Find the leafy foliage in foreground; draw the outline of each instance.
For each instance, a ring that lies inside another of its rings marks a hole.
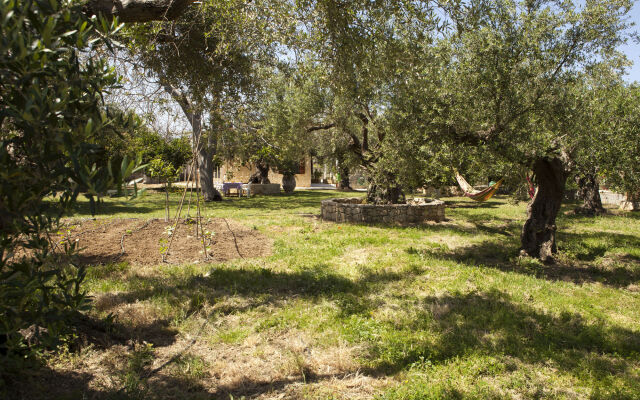
[[[117,82],[117,77],[104,60],[95,54],[96,46],[109,45],[108,37],[117,29],[116,21],[108,22],[97,17],[88,18],[76,2],[32,0],[28,1],[2,0],[0,4],[1,37],[0,44],[0,188],[0,350],[0,374],[15,366],[10,362],[25,358],[16,356],[32,353],[56,339],[63,328],[68,314],[85,306],[86,296],[80,285],[85,275],[85,269],[67,260],[75,251],[75,244],[54,243],[49,234],[56,226],[62,214],[72,206],[81,190],[87,192],[91,200],[91,208],[95,210],[95,198],[134,171],[134,164],[126,156],[116,169],[106,162],[99,146],[90,144],[108,122],[102,103],[102,93]],[[28,348],[20,331],[29,328],[34,333]],[[55,202],[43,201],[48,196],[54,196]]]

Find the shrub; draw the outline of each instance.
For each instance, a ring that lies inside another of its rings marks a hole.
[[[122,177],[134,171],[134,164],[126,156],[119,168],[112,168],[104,159],[104,153],[94,140],[109,123],[102,102],[102,91],[117,83],[117,77],[105,60],[97,55],[97,46],[110,46],[109,38],[118,28],[117,22],[85,15],[79,2],[63,0],[0,0],[0,156],[0,343],[0,377],[19,366],[20,361],[38,353],[41,348],[54,344],[64,330],[67,317],[88,305],[81,286],[86,270],[73,262],[75,243],[56,243],[50,234],[59,225],[60,219],[74,204],[80,191],[85,189],[94,210],[97,196],[116,185],[120,186]],[[26,329],[32,332],[29,341],[25,340]]]

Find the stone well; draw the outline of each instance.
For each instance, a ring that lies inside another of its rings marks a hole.
[[[418,224],[428,221],[434,221],[439,222],[445,220],[445,206],[443,201],[437,200],[420,199],[415,201],[410,201],[406,204],[382,205],[362,204],[362,199],[356,198],[337,198],[321,201],[322,219],[337,222],[370,223],[409,224]]]

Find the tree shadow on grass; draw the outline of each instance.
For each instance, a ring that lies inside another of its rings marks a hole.
[[[548,313],[529,305],[514,302],[508,294],[497,289],[485,292],[457,293],[425,297],[416,306],[411,318],[402,322],[394,322],[393,329],[405,332],[409,338],[415,332],[433,332],[429,336],[417,335],[417,341],[408,340],[412,346],[405,346],[402,352],[392,352],[397,356],[371,360],[374,365],[359,372],[371,376],[384,376],[406,370],[409,366],[426,361],[433,365],[445,365],[449,362],[475,355],[491,356],[503,361],[509,357],[531,365],[551,368],[580,380],[589,375],[589,382],[595,386],[606,386],[615,377],[617,398],[632,397],[640,391],[640,383],[636,381],[635,369],[639,361],[629,356],[640,353],[640,333],[597,321],[585,321],[579,314],[567,312],[556,314]],[[315,374],[311,371],[301,371],[296,375],[272,381],[262,381],[244,377],[220,386],[205,386],[197,380],[154,373],[149,368],[139,374],[145,379],[143,392],[135,393],[112,389],[100,389],[89,384],[93,377],[86,373],[45,371],[39,381],[42,386],[53,386],[53,398],[123,399],[132,398],[206,398],[225,399],[246,396],[252,398],[272,392],[281,392],[291,385],[342,379],[344,374],[333,375]],[[401,345],[398,340],[384,336],[379,336],[367,344],[373,347],[372,355]],[[29,398],[31,388],[23,388],[19,398]],[[456,385],[454,379],[447,384]]]
[[[42,368],[38,373],[31,385],[23,385],[19,387],[10,387],[11,391],[7,393],[11,399],[29,399],[42,398],[42,388],[46,388],[47,398],[62,400],[91,399],[96,400],[129,400],[150,398],[157,399],[213,399],[228,400],[234,398],[255,398],[265,394],[282,391],[291,385],[299,385],[310,384],[344,378],[345,374],[318,374],[311,371],[302,371],[297,374],[275,380],[257,380],[245,377],[228,384],[207,386],[187,376],[171,376],[164,374],[156,374],[148,375],[149,369],[140,372],[134,379],[140,379],[140,383],[137,387],[120,389],[99,387],[91,383],[96,377],[89,373],[79,373],[72,371],[61,372],[48,368]],[[109,380],[116,381],[127,379],[123,376],[112,376]]]
[[[408,322],[394,322],[393,329],[408,332],[434,332],[438,340],[404,346],[385,336],[377,336],[373,341],[372,367],[364,372],[372,376],[393,374],[422,359],[440,364],[473,353],[516,357],[527,363],[543,363],[551,359],[557,369],[576,375],[588,372],[602,379],[613,374],[629,386],[633,364],[625,355],[640,352],[640,333],[597,322],[586,322],[577,314],[567,313],[557,316],[549,314],[527,305],[513,303],[508,294],[498,291],[485,293],[457,293],[425,298],[419,303]],[[380,306],[372,295],[388,284],[407,279],[420,273],[419,269],[400,272],[370,272],[355,281],[327,272],[326,265],[318,265],[310,270],[299,272],[276,272],[266,269],[235,269],[215,266],[207,276],[175,277],[164,279],[146,276],[131,276],[131,286],[141,288],[115,295],[110,304],[134,303],[161,296],[169,304],[190,303],[189,313],[198,311],[203,299],[214,305],[218,298],[240,296],[249,301],[225,306],[216,311],[227,314],[301,297],[313,300],[328,299],[338,307],[337,318],[348,320],[355,314],[368,318],[370,312]],[[162,374],[148,381],[145,393],[152,397],[165,397],[165,391],[172,387],[175,393],[182,391],[184,398],[228,398],[228,395],[254,397],[300,382],[335,378],[331,376],[302,376],[275,382],[260,382],[243,379],[215,390],[196,382]],[[46,370],[76,388],[88,398],[130,398],[129,394],[121,391],[95,389],[88,385],[91,377]],[[398,346],[410,351],[395,351],[396,356],[378,361],[375,350]],[[161,325],[168,326],[168,321],[159,321]],[[171,343],[158,343],[157,348]]]
[[[406,278],[406,274],[378,272],[369,272],[360,279],[355,281],[326,272],[327,266],[318,265],[310,270],[299,272],[276,272],[266,269],[250,269],[213,268],[207,276],[193,276],[186,278],[162,279],[155,277],[133,275],[128,280],[131,285],[140,288],[118,294],[107,294],[108,299],[102,299],[114,310],[122,305],[134,304],[155,298],[162,298],[167,304],[178,306],[189,303],[187,314],[198,312],[205,301],[213,305],[222,297],[240,296],[248,301],[218,307],[215,312],[219,314],[228,314],[240,312],[270,304],[277,305],[292,298],[305,298],[314,300],[331,299],[340,308],[338,315],[343,317],[358,313],[366,314],[378,305],[365,299],[366,295],[373,292],[381,285]],[[181,398],[220,398],[229,399],[229,395],[253,397],[296,383],[318,382],[342,377],[338,375],[324,375],[305,370],[301,375],[273,382],[253,381],[246,379],[213,390],[191,380],[157,375],[159,379],[148,379],[145,393],[153,397],[166,397],[165,392],[172,387],[173,393],[182,392]],[[91,344],[98,348],[103,349],[116,345],[125,345],[132,351],[134,343],[150,342],[156,349],[174,344],[178,332],[170,327],[171,322],[167,319],[157,320],[151,324],[125,325],[116,320],[109,323],[93,318],[83,317],[77,324],[80,338],[85,346]],[[38,373],[43,388],[56,383],[68,389],[58,397],[64,398],[67,392],[71,398],[123,399],[140,397],[122,390],[97,389],[89,384],[94,377],[87,374],[78,374],[71,372],[59,372],[44,366]],[[24,381],[15,383],[12,390],[23,398],[32,398],[26,376]],[[140,376],[146,379],[146,375],[155,376],[158,371],[148,369]],[[123,371],[113,370],[115,374],[122,380]]]
[[[169,304],[176,305],[183,304],[186,299],[190,301],[189,313],[196,312],[205,300],[214,305],[220,297],[238,295],[245,297],[248,301],[239,305],[219,306],[217,311],[223,314],[229,314],[296,297],[318,300],[322,298],[336,298],[350,310],[353,306],[350,300],[354,296],[361,297],[371,292],[381,285],[406,278],[406,274],[391,272],[367,272],[359,279],[355,281],[333,273],[328,273],[329,266],[320,264],[308,270],[296,272],[275,272],[267,268],[247,269],[239,269],[224,267],[213,267],[207,276],[192,276],[185,279],[175,278],[169,280],[158,277],[134,275],[128,278],[129,284],[136,289],[115,294],[108,294],[108,308],[102,308],[107,312],[122,305],[160,297]]]
[[[277,392],[281,391],[291,385],[300,384],[309,384],[343,378],[344,374],[317,374],[307,370],[294,375],[274,380],[261,380],[244,377],[238,379],[231,383],[217,386],[214,388],[208,388],[203,385],[196,383],[188,379],[163,376],[150,380],[147,390],[149,393],[160,394],[164,394],[163,398],[200,399],[204,398],[226,400],[238,398],[255,398],[268,393]]]
[[[304,374],[300,373],[295,376],[280,379],[272,381],[263,381],[248,379],[241,379],[231,384],[223,385],[218,387],[213,398],[218,399],[245,398],[255,398],[266,393],[281,391],[293,384],[310,384],[345,378],[345,373],[333,374],[318,374],[311,371],[304,371]],[[295,394],[291,394],[285,398],[296,398]],[[303,398],[308,398],[307,396],[303,396],[301,392],[297,394]],[[328,395],[326,398],[335,398]],[[359,371],[353,371],[354,374]]]
[[[131,305],[155,299],[188,315],[198,313],[206,303],[213,306],[216,315],[228,315],[247,311],[270,305],[278,306],[294,298],[311,299],[314,303],[326,298],[335,302],[339,310],[338,315],[366,314],[377,307],[378,303],[366,296],[385,284],[404,279],[411,275],[420,274],[420,270],[399,273],[386,271],[367,271],[360,279],[351,280],[339,275],[327,272],[328,266],[320,264],[308,270],[296,272],[275,272],[267,268],[247,269],[238,269],[231,267],[213,267],[206,276],[198,275],[184,278],[176,277],[168,278],[133,274],[126,279],[132,289],[116,293],[101,294],[96,299],[96,308],[103,313],[114,313]],[[178,333],[171,325],[170,319],[156,320],[149,324],[122,323],[118,318],[110,322],[87,317],[78,324],[81,339],[84,345],[93,344],[100,348],[107,348],[115,344],[147,341],[159,347],[173,345]],[[232,298],[240,296],[242,301],[218,302],[222,298]]]
[[[166,319],[161,319],[146,323],[133,324],[125,324],[115,319],[108,318],[100,319],[83,314],[80,314],[73,319],[73,328],[78,340],[76,344],[77,347],[84,347],[92,345],[98,348],[105,349],[114,345],[125,344],[129,345],[133,342],[147,342],[152,344],[157,347],[169,346],[175,343],[178,332],[175,328],[170,327],[170,321]]]
[[[454,228],[469,233],[484,233],[490,235],[498,235],[508,237],[518,237],[522,228],[522,223],[508,218],[498,218],[493,215],[485,213],[476,214],[465,216],[465,221],[468,226],[458,225]],[[428,227],[437,230],[439,226],[435,225]]]
[[[47,367],[43,367],[20,376],[16,381],[9,382],[4,393],[0,389],[0,398],[4,394],[6,399],[25,400],[43,398],[63,400],[88,399],[104,398],[105,393],[89,387],[90,382],[95,378],[91,373],[70,371],[60,372]],[[42,395],[46,392],[46,398]]]
[[[548,365],[551,361],[552,367],[581,378],[586,373],[591,375],[591,379],[604,381],[612,375],[616,375],[631,390],[640,390],[640,383],[635,380],[636,359],[627,357],[640,352],[640,332],[609,325],[599,321],[586,322],[580,314],[565,312],[555,316],[528,305],[513,302],[508,294],[497,290],[486,292],[457,293],[425,298],[421,309],[412,320],[399,328],[411,331],[424,330],[440,333],[436,339],[421,346],[417,345],[404,356],[385,361],[376,366],[373,372],[395,373],[420,360],[428,360],[433,363],[443,363],[454,358],[477,354],[501,357],[505,356],[514,357],[526,363]],[[392,345],[383,341],[382,346]]]
[[[339,225],[366,226],[392,231],[402,231],[410,229],[423,231],[426,233],[439,233],[458,234],[467,236],[481,233],[485,233],[489,235],[497,235],[513,237],[517,237],[520,233],[522,227],[522,223],[508,218],[497,218],[491,214],[482,213],[464,217],[464,223],[460,223],[460,221],[448,219],[438,222],[429,221],[428,223],[399,225],[395,225],[388,223],[368,223],[346,222],[339,222],[327,221]]]
[[[558,238],[559,253],[556,262],[548,265],[536,262],[527,262],[517,258],[520,245],[513,225],[511,236],[499,241],[487,241],[451,250],[440,248],[408,248],[407,252],[423,257],[441,258],[476,266],[492,268],[507,272],[513,272],[536,276],[537,278],[558,281],[567,281],[581,284],[598,282],[605,285],[620,288],[640,283],[640,265],[637,261],[638,257],[631,254],[616,255],[613,263],[601,263],[607,252],[620,250],[624,252],[624,248],[640,248],[640,238],[632,235],[609,233],[559,233]]]
[[[364,195],[358,192],[346,194],[326,191],[311,190],[307,191],[296,191],[290,194],[259,195],[251,197],[230,198],[224,198],[220,201],[202,203],[205,212],[213,212],[223,210],[238,211],[257,210],[264,212],[305,208],[319,208],[322,200],[334,197],[359,197]],[[96,207],[96,217],[111,216],[119,213],[136,214],[140,215],[163,211],[165,206],[163,194],[149,194],[137,199],[129,201],[116,199],[102,202]],[[78,216],[91,216],[89,201],[81,197],[74,208],[74,214]],[[172,214],[177,209],[182,193],[171,193],[169,204]],[[192,199],[192,214],[195,204],[195,199]],[[188,195],[185,201],[185,207],[188,201]]]
[[[243,210],[252,209],[257,209],[269,211],[284,209],[288,209],[320,207],[320,201],[336,197],[359,197],[359,195],[353,194],[346,196],[343,193],[318,191],[296,191],[290,194],[261,195],[249,198],[239,198],[232,201],[217,203],[208,203],[215,209],[224,208],[222,209],[230,208]]]
[[[606,213],[595,216],[586,215],[574,212],[575,208],[582,206],[582,203],[572,203],[568,204],[563,204],[561,212],[563,219],[570,221],[584,221],[589,222],[595,219],[620,219],[620,218],[632,220],[640,220],[640,212],[636,211],[625,211],[614,208],[608,208],[610,205],[605,205]]]
[[[120,213],[133,214],[137,214],[144,216],[153,212],[160,212],[164,210],[164,203],[159,201],[155,202],[153,206],[148,206],[142,205],[133,201],[120,201],[116,202],[102,202],[97,205],[94,217],[100,217],[109,216]],[[91,210],[88,202],[80,201],[75,206],[73,212],[69,217],[73,217],[77,215],[83,216],[91,216]],[[169,204],[174,210],[178,203],[172,200]]]
[[[447,208],[457,208],[486,209],[493,209],[498,208],[503,205],[504,202],[497,201],[493,201],[477,202],[471,200],[465,199],[461,200],[451,199],[445,199],[445,204]]]

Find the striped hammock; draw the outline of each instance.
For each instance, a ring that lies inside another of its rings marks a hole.
[[[456,171],[456,178],[459,185],[464,192],[465,196],[470,198],[475,201],[481,202],[489,200],[493,196],[497,190],[501,185],[504,179],[502,178],[491,186],[485,189],[480,191],[476,190]]]

